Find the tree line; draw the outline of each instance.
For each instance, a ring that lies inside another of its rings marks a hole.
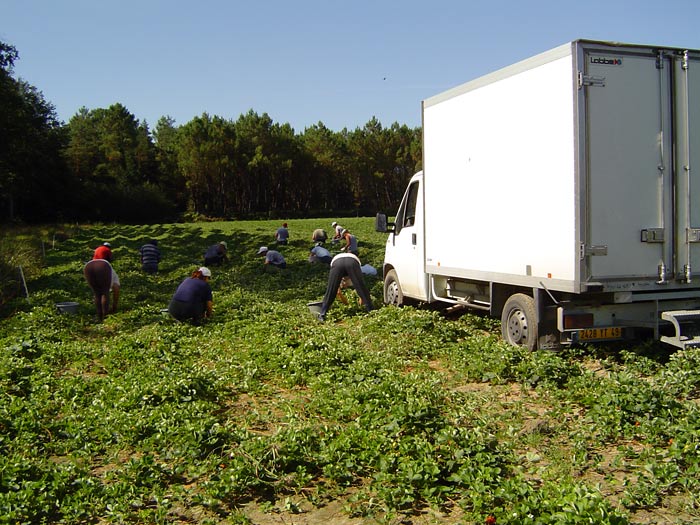
[[[421,130],[396,123],[386,128],[375,118],[355,130],[332,131],[320,122],[297,134],[289,124],[275,123],[266,113],[260,114],[252,110],[234,120],[205,113],[180,126],[170,116],[162,116],[152,130],[120,103],[97,109],[81,108],[67,123],[59,122],[54,107],[37,88],[13,76],[13,66],[19,56],[15,46],[0,42],[0,221],[109,221],[143,223],[207,217],[229,219],[372,214],[378,210],[394,210],[410,177],[421,165]]]

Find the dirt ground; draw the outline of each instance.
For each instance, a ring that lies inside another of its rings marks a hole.
[[[385,517],[381,519],[359,518],[350,518],[344,508],[345,502],[341,500],[331,502],[322,508],[307,508],[303,505],[299,506],[302,512],[294,514],[284,511],[265,513],[261,512],[258,506],[252,505],[243,509],[244,514],[249,518],[254,525],[319,525],[323,524],[340,525],[430,525],[463,523],[460,519],[460,512],[456,511],[448,516],[431,510],[426,510],[423,514],[390,518]]]

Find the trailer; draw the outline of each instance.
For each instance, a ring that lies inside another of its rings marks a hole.
[[[423,169],[410,180],[393,222],[384,214],[377,215],[377,229],[388,233],[383,267],[385,303],[399,305],[408,301],[439,302],[482,310],[502,319],[502,336],[511,344],[537,348],[554,348],[575,343],[652,336],[679,348],[700,345],[700,171],[690,169],[700,165],[700,51],[681,48],[576,40],[422,101]]]

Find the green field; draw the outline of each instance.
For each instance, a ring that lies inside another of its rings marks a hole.
[[[148,226],[105,225],[22,228],[4,232],[0,241],[5,262],[24,254],[29,298],[18,297],[4,304],[0,330],[0,523],[356,524],[365,523],[425,524],[434,523],[563,524],[698,523],[700,515],[700,350],[675,351],[653,343],[622,347],[603,346],[532,352],[507,346],[499,339],[499,322],[476,314],[450,315],[430,309],[381,307],[382,280],[366,279],[378,309],[366,314],[351,291],[349,305],[335,303],[324,325],[315,321],[305,304],[322,299],[328,269],[307,262],[311,231],[320,226],[330,231],[330,219],[289,221],[291,243],[280,249],[289,261],[287,270],[264,272],[256,248],[271,244],[278,221],[221,222]],[[232,259],[225,268],[213,267],[214,317],[199,327],[177,322],[161,314],[178,284],[200,264],[205,246],[226,239]],[[122,286],[119,311],[98,324],[81,268],[102,241],[111,241]],[[362,260],[380,269],[385,236],[374,232],[372,218],[346,218],[339,221],[358,235]],[[158,238],[164,259],[156,277],[140,272],[137,249],[149,238]],[[80,302],[78,315],[59,315],[54,305],[62,301]]]

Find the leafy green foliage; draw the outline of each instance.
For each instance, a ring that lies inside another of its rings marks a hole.
[[[66,137],[57,118],[54,106],[46,100],[40,90],[21,79],[16,79],[12,77],[14,63],[19,57],[18,51],[12,46],[0,41],[0,99],[2,103],[0,110],[0,203],[0,219],[13,221],[19,218],[30,218],[36,220],[57,219],[64,207],[64,201],[70,198],[71,182],[60,156],[65,143]],[[57,213],[53,208],[60,208]]]
[[[605,348],[531,352],[502,343],[497,321],[478,315],[449,316],[427,308],[379,307],[383,284],[377,277],[366,280],[378,308],[366,315],[352,290],[347,305],[335,303],[323,325],[309,314],[306,303],[321,299],[326,287],[327,267],[307,263],[311,233],[323,220],[290,220],[291,244],[280,248],[290,264],[286,270],[265,273],[256,247],[270,244],[278,222],[262,221],[136,226],[102,225],[66,228],[29,279],[30,303],[20,298],[8,302],[10,314],[0,324],[0,517],[7,523],[259,523],[248,515],[251,506],[264,513],[311,516],[331,501],[342,501],[348,516],[363,521],[417,523],[427,508],[450,522],[482,523],[491,515],[500,524],[643,523],[647,512],[673,514],[676,523],[695,523],[700,516],[699,348],[669,354],[650,344],[608,352]],[[215,316],[201,327],[177,322],[161,313],[180,281],[199,265],[205,247],[221,239],[228,241],[231,263],[213,269]],[[80,271],[96,246],[107,239],[112,243],[122,287],[120,311],[96,324],[90,293]],[[372,231],[372,219],[346,218],[339,221],[359,236],[362,260],[380,269],[384,237]],[[157,238],[164,257],[157,276],[140,272],[137,249],[149,238]],[[80,303],[78,315],[59,315],[53,303],[70,299]],[[31,239],[54,239],[54,229],[36,229]],[[7,238],[14,243],[29,235],[24,229]]]

